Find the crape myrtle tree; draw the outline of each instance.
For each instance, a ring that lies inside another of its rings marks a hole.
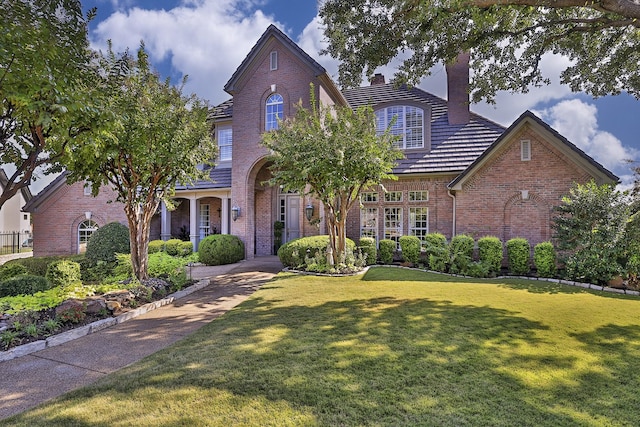
[[[2,0],[0,4],[1,21],[0,38],[0,165],[7,165],[8,182],[0,195],[0,208],[8,200],[38,177],[39,172],[50,173],[60,171],[59,159],[65,147],[71,140],[80,138],[98,125],[98,111],[93,105],[89,89],[90,53],[87,35],[87,24],[94,12],[84,18],[79,0]]]
[[[413,0],[325,0],[320,11],[329,45],[324,52],[340,60],[339,79],[342,85],[348,87],[359,86],[363,74],[372,75],[377,67],[385,65],[400,53],[406,56],[395,77],[397,83],[417,84],[435,64],[452,62],[461,51],[471,51],[473,75],[471,93],[474,103],[482,99],[492,102],[497,91],[527,92],[529,87],[549,83],[549,77],[543,75],[539,67],[541,59],[546,53],[560,54],[568,58],[570,63],[561,73],[561,82],[569,85],[573,91],[583,91],[596,97],[625,91],[640,99],[640,0],[443,0],[435,1]]]
[[[142,44],[135,57],[127,53],[117,55],[110,49],[100,60],[101,73],[96,77],[96,85],[101,87],[105,114],[109,114],[108,124],[89,142],[70,147],[68,159],[69,181],[86,180],[91,183],[94,195],[98,193],[100,186],[105,185],[112,187],[116,191],[118,201],[123,203],[129,227],[132,265],[134,274],[140,281],[148,277],[148,244],[151,219],[163,199],[169,204],[178,183],[187,184],[204,177],[204,173],[198,165],[207,163],[217,155],[207,120],[208,108],[207,104],[193,95],[185,97],[182,92],[186,77],[180,86],[173,86],[168,79],[163,81],[151,70],[146,51]]]
[[[361,189],[377,184],[386,179],[395,179],[391,169],[403,155],[393,144],[397,139],[388,129],[381,133],[376,131],[375,115],[370,107],[362,107],[354,110],[347,106],[331,106],[317,105],[313,84],[311,90],[311,106],[308,110],[299,102],[295,115],[280,122],[279,129],[263,133],[262,144],[272,152],[270,159],[273,163],[271,167],[272,176],[271,183],[283,185],[285,189],[303,192],[319,200],[324,205],[333,265],[339,264],[346,257],[346,225],[347,213],[357,200]]]

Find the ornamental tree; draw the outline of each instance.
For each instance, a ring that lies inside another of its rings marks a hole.
[[[340,60],[340,83],[348,87],[359,86],[363,73],[371,76],[377,67],[387,64],[400,53],[408,55],[395,76],[397,83],[417,84],[435,64],[452,62],[461,51],[471,51],[473,75],[471,93],[474,102],[484,99],[491,102],[497,91],[527,92],[530,85],[538,86],[549,82],[549,77],[543,75],[539,66],[542,56],[547,53],[562,54],[571,62],[561,73],[561,81],[575,91],[583,91],[595,96],[627,92],[640,99],[640,2],[636,0],[557,0],[444,0],[435,2],[418,0],[325,0],[319,13],[326,26],[325,34],[330,42],[325,52]]]
[[[186,77],[180,86],[172,86],[169,80],[161,81],[156,73],[151,70],[146,51],[142,44],[135,59],[128,53],[117,55],[110,51],[100,59],[102,73],[96,83],[102,91],[105,110],[111,115],[103,130],[86,143],[70,147],[67,158],[70,182],[87,179],[91,184],[94,195],[98,193],[100,186],[105,185],[112,187],[117,195],[116,201],[123,202],[129,228],[132,266],[134,274],[140,280],[147,279],[149,229],[152,217],[163,199],[169,204],[178,183],[187,184],[205,176],[197,165],[207,163],[216,156],[216,147],[213,142],[207,120],[208,108],[206,103],[193,95],[183,96],[182,91]]]
[[[402,153],[393,145],[397,138],[387,129],[383,134],[376,131],[375,115],[370,107],[362,107],[354,110],[347,106],[317,106],[313,84],[311,90],[311,109],[306,108],[299,102],[295,115],[279,123],[279,130],[263,133],[262,144],[272,152],[270,159],[273,163],[271,167],[272,176],[271,183],[283,185],[285,189],[303,192],[319,200],[324,205],[333,264],[338,264],[346,255],[346,225],[347,213],[357,200],[362,189],[388,179],[397,179],[392,173],[396,160],[402,158]]]
[[[0,13],[3,23],[0,32],[0,165],[12,165],[7,168],[8,182],[0,195],[0,208],[9,199],[37,178],[37,170],[42,170],[45,174],[61,170],[58,161],[65,148],[71,140],[78,139],[97,126],[97,110],[94,106],[87,82],[91,81],[90,52],[87,37],[87,23],[93,15],[93,10],[85,19],[79,0],[10,0],[0,2]]]

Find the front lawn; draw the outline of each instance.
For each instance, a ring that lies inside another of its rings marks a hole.
[[[183,341],[113,375],[5,422],[11,425],[165,425],[293,425],[307,425],[560,426],[639,425],[640,299],[622,295],[598,293],[568,286],[515,279],[495,280],[460,279],[399,268],[373,268],[364,276],[333,278],[280,274],[246,302]]]

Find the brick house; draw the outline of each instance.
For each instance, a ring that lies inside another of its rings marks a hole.
[[[494,235],[505,241],[513,237],[525,237],[533,244],[550,239],[552,209],[576,182],[616,183],[619,179],[529,111],[525,112],[507,129],[470,111],[468,98],[469,56],[461,55],[456,63],[447,67],[448,102],[417,88],[396,87],[385,83],[382,75],[376,75],[369,86],[340,91],[324,68],[273,25],[267,29],[224,87],[233,98],[212,109],[210,116],[219,150],[216,166],[209,171],[212,180],[177,189],[178,208],[171,213],[163,207],[154,219],[151,238],[184,237],[196,245],[206,234],[229,233],[239,236],[245,244],[247,258],[274,253],[274,222],[281,221],[285,224],[283,240],[325,232],[323,206],[301,194],[285,192],[265,184],[270,175],[266,149],[260,145],[261,133],[278,128],[277,118],[291,115],[298,101],[309,107],[309,84],[314,83],[316,99],[327,105],[373,105],[379,125],[383,127],[396,115],[395,131],[403,137],[399,143],[405,155],[394,170],[398,180],[384,184],[384,188],[370,188],[361,195],[362,203],[349,213],[347,235],[356,241],[360,236],[395,239],[406,234],[422,236],[430,232],[440,232],[448,237],[465,232],[475,237]],[[106,188],[96,199],[86,194],[82,184],[67,185],[62,175],[24,207],[34,216],[34,255],[78,252],[91,229],[114,220],[126,223],[121,205],[105,203],[112,196]],[[311,206],[316,224],[307,220],[305,210]]]

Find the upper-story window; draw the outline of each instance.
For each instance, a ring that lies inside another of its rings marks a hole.
[[[267,98],[265,112],[266,112],[265,121],[265,130],[267,131],[274,130],[278,129],[278,120],[282,120],[283,116],[283,98],[280,94],[274,93]]]
[[[270,54],[270,70],[277,70],[278,68],[278,52],[276,51],[272,51]]]
[[[400,135],[401,137],[396,144],[399,149],[424,148],[424,113],[423,109],[412,106],[401,106],[390,106],[376,111],[377,127],[378,132],[384,132],[395,117],[396,119],[391,128],[391,133],[395,135]]]
[[[219,161],[228,161],[232,160],[232,127],[221,127],[218,131],[218,141]]]

